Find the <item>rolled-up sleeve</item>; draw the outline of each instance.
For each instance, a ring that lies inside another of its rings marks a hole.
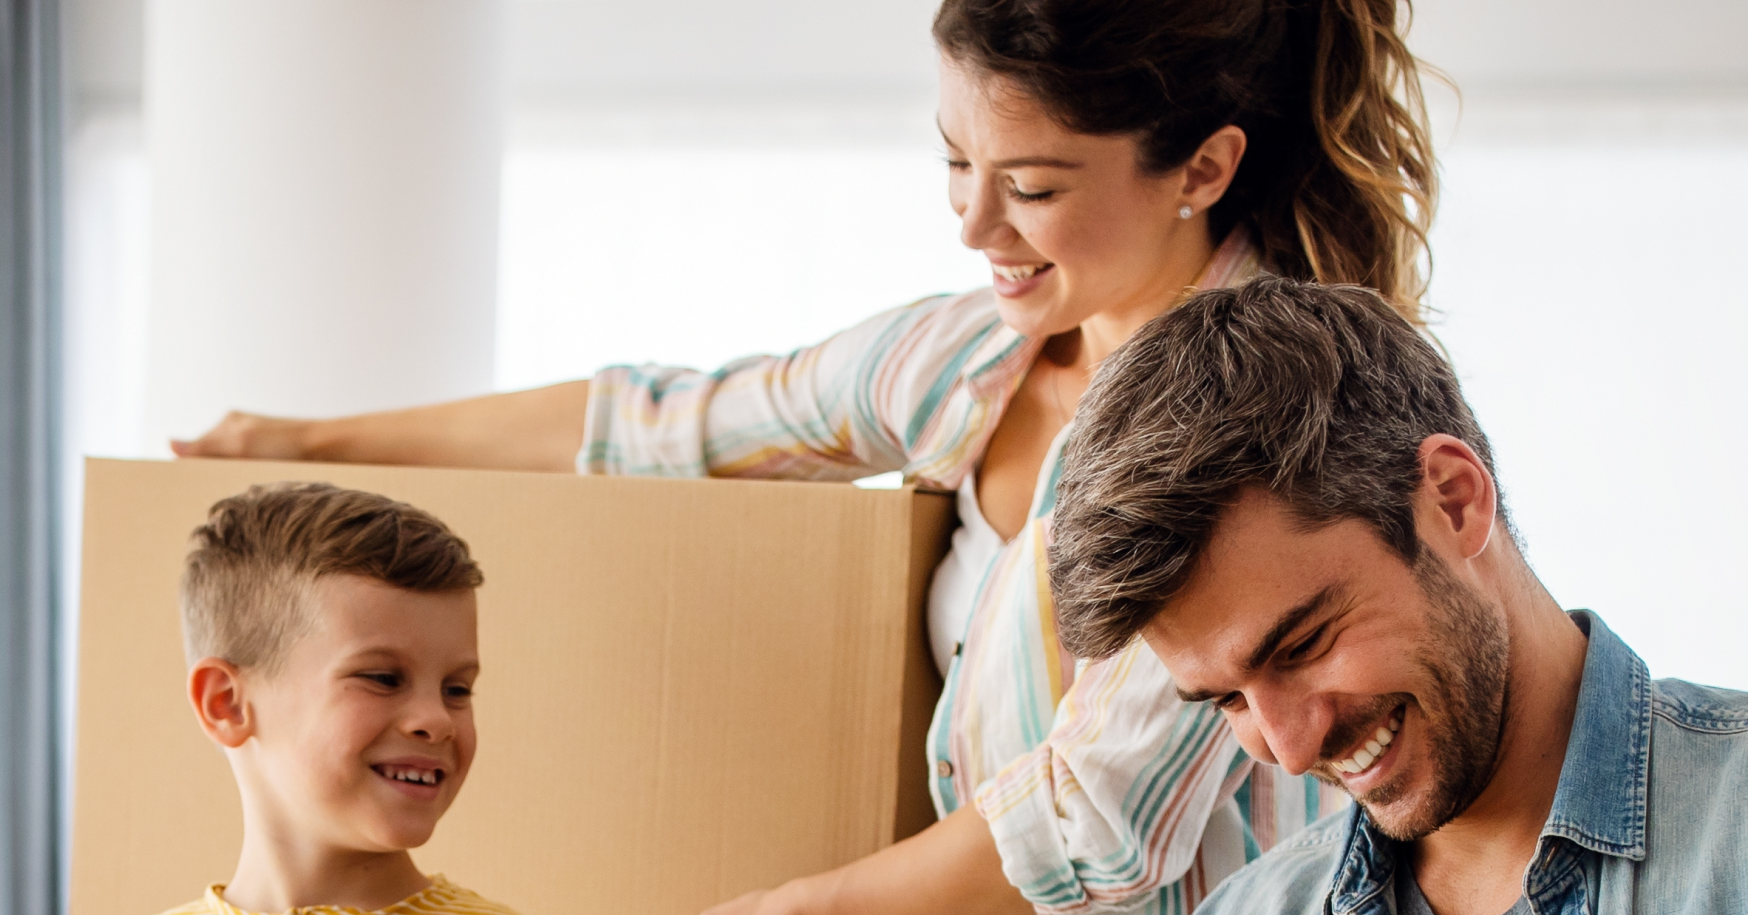
[[[1047,740],[978,787],[975,804],[992,829],[1008,878],[1042,913],[1134,912],[1191,873],[1214,809],[1233,798],[1251,764],[1217,710],[1206,704],[1179,701],[1169,674],[1142,642],[1114,658],[1086,666],[1064,696]],[[1245,858],[1241,833],[1231,854],[1216,855],[1240,866]]]
[[[713,476],[845,481],[906,466],[906,429],[917,422],[917,413],[939,403],[938,388],[952,382],[952,356],[989,329],[993,316],[956,307],[963,297],[938,297],[880,314],[821,343],[783,356],[756,356],[738,360],[714,372],[658,366],[615,366],[600,371],[591,382],[584,440],[576,461],[579,473],[690,477]]]

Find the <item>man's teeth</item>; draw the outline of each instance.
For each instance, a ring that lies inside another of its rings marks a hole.
[[[1333,768],[1350,775],[1365,772],[1379,758],[1394,739],[1394,733],[1402,726],[1398,716],[1393,714],[1384,726],[1377,728],[1371,738],[1352,757],[1332,763]]]
[[[1031,278],[1050,264],[1038,264],[1018,266],[991,265],[996,274],[1010,281],[1018,281]]]

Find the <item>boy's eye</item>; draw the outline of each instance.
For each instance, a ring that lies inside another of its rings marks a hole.
[[[1212,703],[1216,709],[1229,713],[1241,710],[1244,704],[1243,695],[1237,692],[1233,692],[1217,697]]]
[[[470,698],[473,694],[472,686],[457,684],[445,686],[444,693],[446,697],[454,699],[463,699]]]
[[[383,687],[392,689],[397,688],[403,683],[402,678],[397,672],[373,671],[357,674],[360,678],[365,679]]]

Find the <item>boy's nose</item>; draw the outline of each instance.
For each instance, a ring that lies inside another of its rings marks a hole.
[[[455,733],[455,725],[448,709],[440,699],[435,701],[418,701],[409,708],[403,722],[403,730],[409,735],[419,739],[436,742],[452,738]]]

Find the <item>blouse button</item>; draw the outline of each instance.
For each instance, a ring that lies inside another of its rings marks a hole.
[[[938,761],[936,765],[936,772],[939,777],[944,778],[952,777],[954,769],[950,761],[942,759]]]

